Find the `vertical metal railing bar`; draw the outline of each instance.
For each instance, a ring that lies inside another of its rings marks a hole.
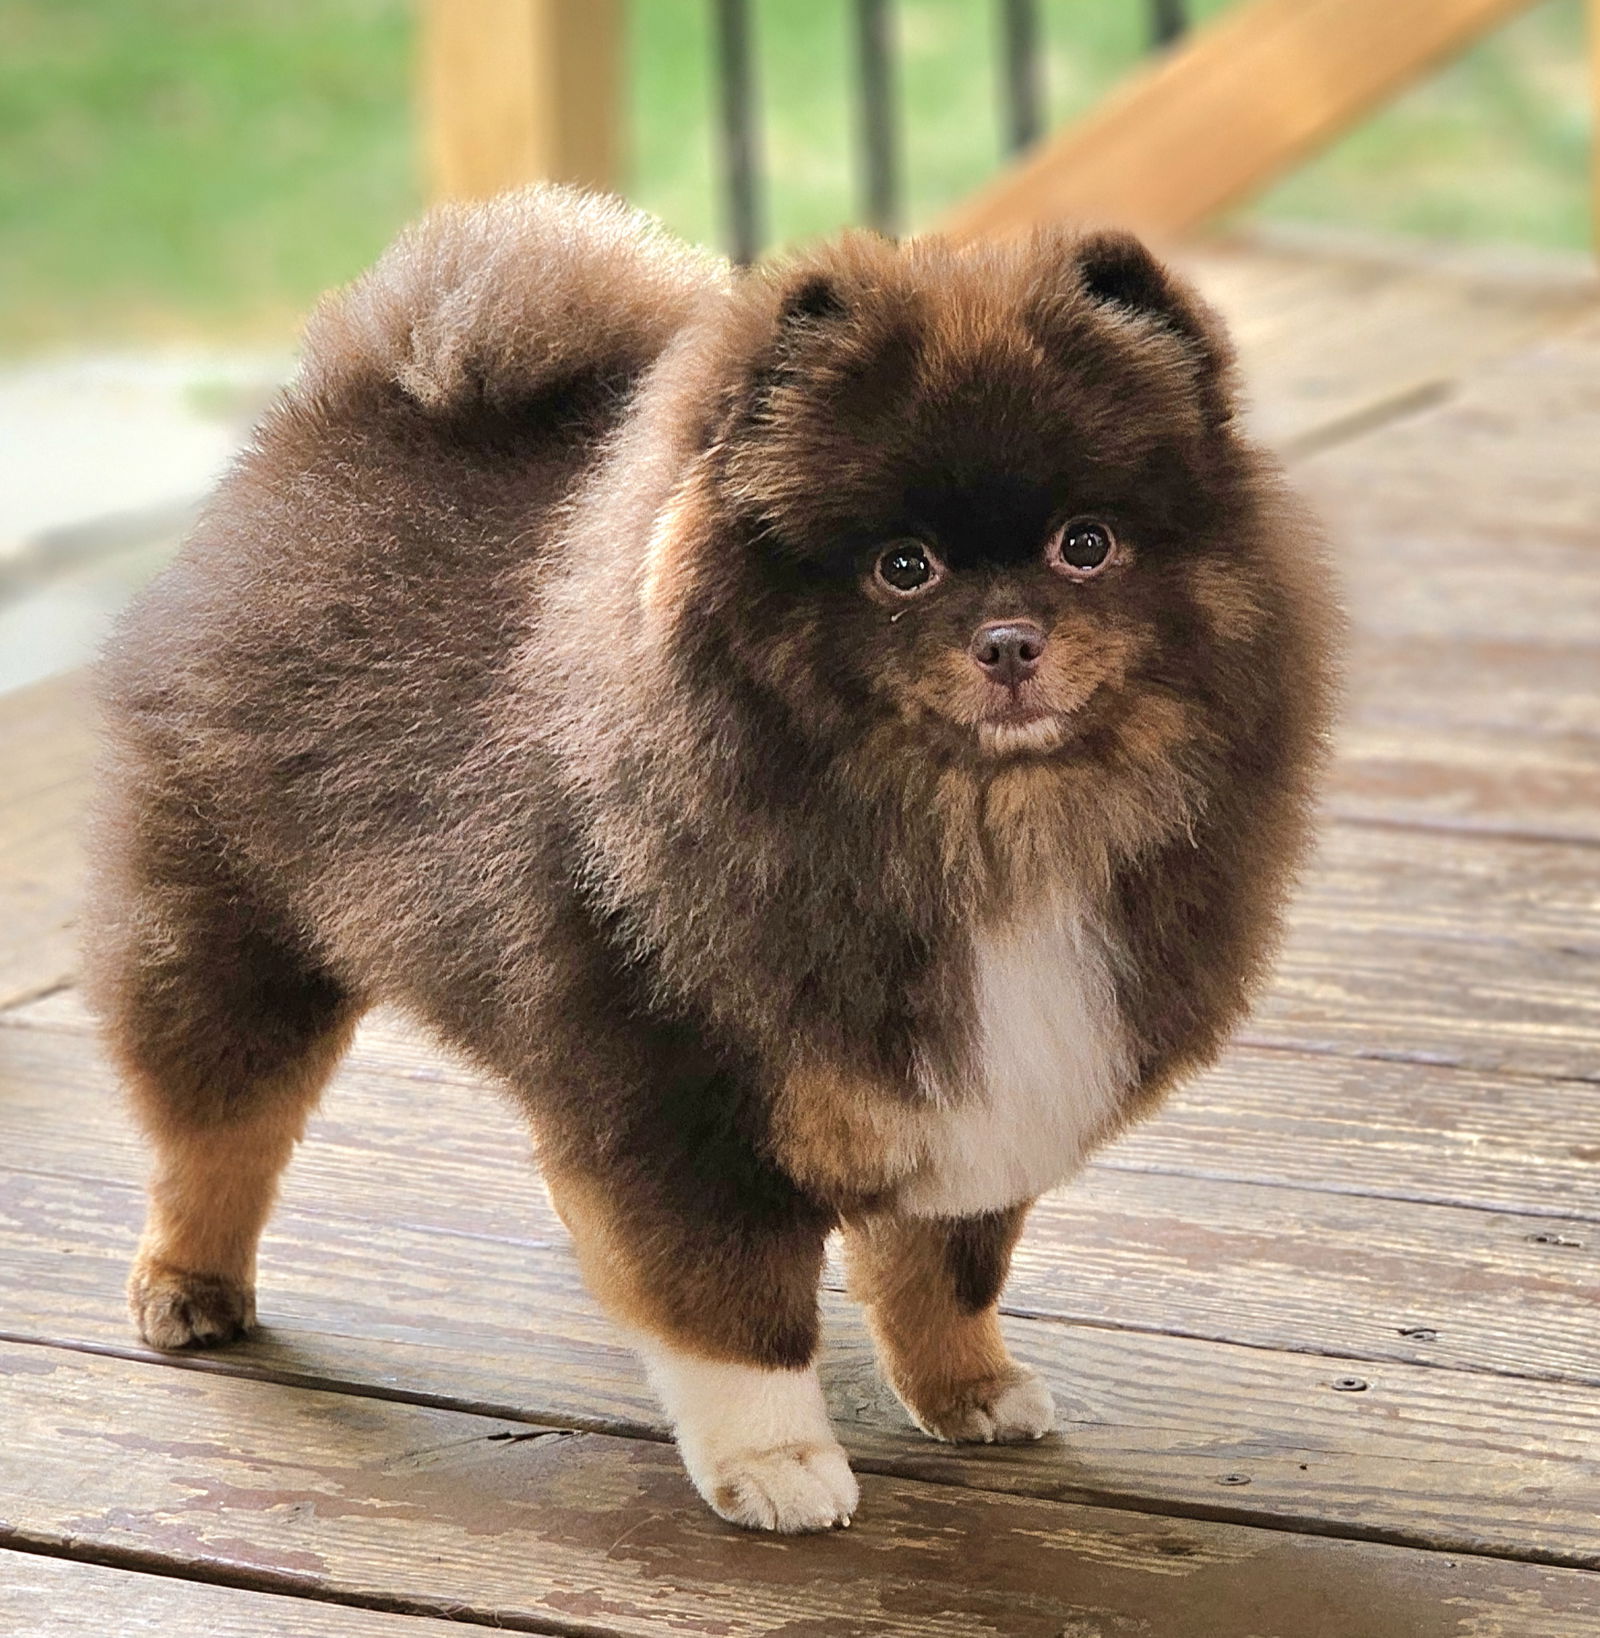
[[[862,211],[866,223],[881,233],[894,236],[899,226],[899,185],[894,78],[892,66],[892,19],[889,0],[855,0],[858,70]]]
[[[748,0],[714,0],[715,32],[728,254],[734,262],[745,265],[757,260],[765,239],[761,194],[759,120],[756,95],[753,38]]]
[[[1006,134],[1009,150],[1018,153],[1036,141],[1043,131],[1044,88],[1044,65],[1040,47],[1040,24],[1037,0],[1000,0],[1002,89],[1006,115]]]
[[[1187,0],[1150,0],[1150,26],[1152,45],[1156,50],[1171,45],[1185,33],[1189,24]]]

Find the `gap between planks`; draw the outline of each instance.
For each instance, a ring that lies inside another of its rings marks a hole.
[[[836,1426],[856,1470],[952,1488],[1351,1540],[1588,1570],[1600,1570],[1600,1549],[1590,1525],[1600,1507],[1600,1486],[1583,1478],[1580,1453],[1600,1442],[1600,1405],[1580,1406],[1556,1391],[1530,1396],[1511,1386],[1478,1399],[1452,1391],[1440,1394],[1431,1431],[1390,1371],[1385,1417],[1402,1425],[1359,1455],[1321,1444],[1325,1423],[1310,1415],[1303,1445],[1279,1444],[1284,1425],[1257,1426],[1249,1439],[1230,1438],[1175,1418],[1163,1428],[1131,1424],[1103,1429],[1076,1421],[1062,1422],[1059,1446],[941,1448],[907,1426],[895,1427],[888,1393],[874,1378],[863,1335],[850,1352],[833,1343],[821,1362]],[[3,1331],[0,1345],[47,1349],[129,1364],[508,1421],[545,1433],[586,1433],[671,1445],[665,1424],[628,1416],[559,1412],[489,1397],[398,1388],[363,1380],[272,1368],[234,1353],[161,1356],[134,1345],[99,1344]],[[1464,1410],[1475,1426],[1494,1423],[1500,1439],[1520,1445],[1517,1468],[1487,1468],[1471,1493],[1430,1488],[1443,1474],[1488,1460],[1482,1452],[1450,1458],[1425,1456],[1427,1441],[1458,1437]],[[1018,1356],[1054,1378],[1055,1392],[1071,1394],[1077,1378],[1063,1375],[1058,1350],[1023,1326],[1010,1325]],[[1161,1365],[1169,1410],[1177,1378],[1169,1349],[1119,1349],[1129,1370]],[[1281,1360],[1239,1374],[1282,1391]],[[1186,1362],[1198,1375],[1220,1363],[1215,1343]],[[850,1413],[851,1397],[867,1390],[876,1420]],[[1094,1358],[1095,1382],[1104,1383],[1109,1348]],[[1213,1436],[1202,1452],[1191,1447],[1207,1431]]]

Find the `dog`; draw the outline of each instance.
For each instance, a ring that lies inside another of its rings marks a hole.
[[[253,1326],[256,1248],[281,1171],[363,1011],[398,1006],[515,1094],[590,1288],[636,1342],[700,1495],[735,1524],[793,1533],[849,1523],[858,1492],[814,1369],[825,1240],[837,1230],[887,1378],[917,1426],[940,1440],[1028,1441],[1052,1427],[1050,1394],[1005,1348],[997,1302],[1030,1203],[1217,1052],[1261,977],[1309,830],[1332,693],[1337,614],[1316,532],[1240,425],[1229,342],[1203,301],[1130,235],[1055,231],[989,246],[850,235],[772,266],[734,274],[612,200],[549,186],[433,213],[310,322],[301,365],[172,564],[123,620],[99,671],[104,730],[86,971],[108,1044],[155,1154],[149,1215],[129,1285],[139,1335],[160,1350],[225,1344]]]

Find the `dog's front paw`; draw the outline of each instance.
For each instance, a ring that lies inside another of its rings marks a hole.
[[[709,1472],[693,1475],[708,1503],[723,1518],[741,1527],[795,1534],[848,1526],[859,1501],[858,1486],[841,1445],[831,1440],[826,1443],[800,1444],[738,1453],[721,1458]]]
[[[1019,1366],[1008,1376],[963,1386],[941,1405],[907,1406],[918,1426],[932,1437],[949,1442],[1016,1443],[1037,1440],[1054,1427],[1054,1402],[1044,1382],[1031,1369]]]
[[[164,1351],[216,1347],[246,1336],[256,1323],[254,1289],[229,1276],[182,1270],[149,1255],[141,1255],[133,1266],[128,1285],[129,1310],[139,1336],[149,1346]]]
[[[794,1533],[819,1531],[849,1524],[858,1502],[858,1488],[844,1451],[834,1436],[814,1369],[770,1369],[741,1363],[712,1361],[658,1342],[645,1353],[651,1377],[673,1422],[680,1451],[694,1487],[719,1516],[745,1528]]]

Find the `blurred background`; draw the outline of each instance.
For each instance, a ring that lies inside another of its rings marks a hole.
[[[426,201],[430,186],[419,100],[422,7],[396,0],[0,0],[0,689],[79,664],[92,653],[110,612],[164,560],[205,488],[291,363],[298,326],[318,293],[355,275]],[[1430,74],[1247,206],[1210,225],[1211,233],[1418,242],[1576,264],[1591,253],[1589,75],[1582,0],[1543,0]],[[743,9],[761,188],[754,234],[768,248],[862,220],[859,8],[844,0],[753,0]],[[900,0],[879,10],[892,45],[894,100],[884,113],[895,156],[897,225],[910,232],[933,221],[997,172],[1014,141],[998,8],[987,0]],[[731,244],[719,61],[726,10],[700,0],[632,0],[623,11],[616,165],[623,191],[683,235],[726,247]],[[1162,7],[1143,0],[1043,0],[1034,8],[1036,121],[1050,131],[1089,110],[1179,26],[1201,29],[1229,0]]]

